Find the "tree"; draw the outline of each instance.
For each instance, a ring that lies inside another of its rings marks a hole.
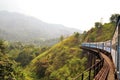
[[[29,64],[32,59],[34,58],[32,54],[31,53],[30,49],[27,49],[23,50],[23,51],[19,53],[18,58],[17,56],[16,61],[21,63],[21,67],[22,65],[23,67]]]
[[[0,80],[13,80],[14,76],[14,71],[12,62],[7,58],[3,55],[1,53],[0,56]]]
[[[45,77],[46,73],[45,75],[46,69],[48,68],[48,64],[49,65],[47,60],[42,60],[42,61],[38,59],[34,64],[35,67],[33,71],[35,71],[36,75],[40,78],[41,78]]]
[[[83,34],[86,34],[87,32],[88,31],[84,31]]]
[[[0,40],[0,53],[1,51],[4,55],[5,53],[7,50],[6,50],[8,47],[8,42],[3,40]]]
[[[98,22],[95,22],[95,27],[97,28],[102,27],[102,23]]]
[[[75,38],[79,38],[80,34],[78,32],[74,32],[74,34]]]
[[[118,22],[117,21],[118,16],[120,16],[120,14],[112,14],[110,18],[110,22],[114,23]]]
[[[63,41],[64,37],[62,34],[60,37],[60,41]]]

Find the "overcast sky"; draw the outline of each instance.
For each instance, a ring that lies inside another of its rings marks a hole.
[[[110,18],[111,14],[118,13],[120,14],[120,0],[0,0],[0,10],[5,10],[13,12],[18,12],[27,15],[33,16],[45,22],[49,23],[62,24],[68,27],[79,28],[77,29],[83,30],[87,30],[94,26],[95,21],[96,22],[100,22],[100,21],[104,23],[109,21],[109,16]],[[102,21],[101,19],[102,17]]]

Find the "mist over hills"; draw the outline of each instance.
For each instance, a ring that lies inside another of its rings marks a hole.
[[[81,32],[80,30],[69,28],[59,24],[52,24],[46,23],[40,20],[33,17],[24,15],[22,14],[10,12],[4,11],[0,11],[0,38],[3,39],[11,41],[25,41],[40,40],[46,40],[61,37],[59,36],[63,35],[67,36],[75,32]]]

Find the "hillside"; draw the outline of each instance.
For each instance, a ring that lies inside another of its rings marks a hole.
[[[88,31],[83,33],[83,42],[97,42],[106,41],[112,39],[113,34],[115,29],[115,24],[113,23],[104,23],[106,24],[99,26],[101,27],[96,27],[96,26],[92,28]]]
[[[79,39],[80,41],[79,35],[80,34],[76,33],[70,37],[65,39],[65,40],[62,41],[57,44],[56,44],[48,50],[38,56],[34,59],[32,61],[30,66],[28,68],[30,69],[27,71],[31,70],[32,74],[35,74],[33,78],[33,80],[38,80],[36,79],[44,80],[66,80],[64,79],[70,80],[76,76],[78,74],[82,72],[85,68],[84,66],[86,62],[86,58],[82,56],[80,55],[82,55],[82,51],[78,46],[80,43]],[[36,78],[35,77],[36,74]]]
[[[9,52],[8,45],[7,41],[4,41],[0,40],[0,80],[17,80],[15,79],[20,80],[24,80],[24,77],[22,76],[23,74],[20,68],[20,65],[19,67],[17,62],[16,62],[8,56],[7,57],[7,52]]]
[[[89,31],[85,32],[82,34],[80,34],[77,32],[70,36],[65,38],[64,36],[59,37],[59,42],[52,46],[38,46],[30,44],[26,44],[19,42],[12,42],[4,40],[0,40],[0,80],[71,80],[77,76],[79,74],[80,74],[90,66],[89,63],[89,59],[91,59],[87,53],[86,55],[86,51],[82,51],[79,46],[80,46],[82,42],[98,42],[105,41],[111,39],[115,29],[115,22],[112,22],[111,20],[111,22],[103,24],[103,25],[100,23],[99,22],[95,23],[95,27],[91,28]],[[51,44],[51,40],[53,42],[57,40],[55,39],[51,39],[56,36],[54,36],[50,39],[51,36],[49,35],[49,40],[47,40],[48,38],[47,36],[41,36],[39,35],[43,35],[40,31],[41,34],[37,35],[39,32],[39,30],[38,31],[36,35],[35,33],[34,35],[34,30],[39,29],[40,29],[39,26],[35,26],[35,28],[31,27],[33,28],[29,28],[32,24],[31,20],[36,20],[35,22],[37,25],[37,21],[40,21],[36,19],[31,19],[29,23],[28,18],[30,19],[30,17],[23,19],[22,15],[19,19],[21,19],[21,20],[17,21],[14,21],[15,23],[15,25],[10,26],[14,19],[12,16],[13,14],[12,12],[9,16],[10,17],[7,21],[11,23],[7,24],[2,24],[7,22],[5,18],[2,18],[3,16],[0,16],[1,23],[0,25],[3,27],[0,27],[0,34],[1,38],[3,37],[9,40],[15,41],[19,39],[23,42],[25,38],[27,42],[28,41],[31,40],[32,37],[28,37],[33,33],[34,37],[33,40],[36,38],[40,37],[40,41],[42,37],[42,42],[40,42],[41,43],[44,45],[48,45],[47,42]],[[24,28],[19,26],[18,27],[14,27],[21,21],[22,24],[24,20],[25,19],[26,20],[27,18],[26,24],[20,26],[24,26]],[[61,30],[61,29],[60,25],[59,28],[55,26],[54,25],[54,29],[59,30],[57,29]],[[35,41],[33,41],[37,44],[39,43],[39,38]],[[8,13],[4,12],[2,12],[7,14],[6,17],[7,19],[8,17]],[[85,73],[84,77],[86,77],[88,74],[89,73]],[[48,23],[41,22],[41,24],[45,24],[46,25]],[[43,29],[46,27],[40,26],[42,30]],[[33,32],[30,32],[30,35],[29,33],[30,29],[32,29]],[[51,34],[55,32],[55,31],[48,33]],[[9,20],[12,18],[13,18],[13,20]],[[15,13],[14,13],[14,14],[19,15]],[[1,14],[3,15],[5,15],[5,14]],[[27,24],[29,27],[28,26],[26,27]],[[48,27],[47,25],[46,29]],[[26,33],[26,34],[24,33],[25,31]],[[6,35],[6,36],[2,36],[4,35]],[[19,16],[21,15],[20,13]],[[18,20],[18,17],[18,15],[17,17]],[[16,17],[14,16],[15,17],[16,20]]]
[[[24,42],[33,41],[40,41],[40,40],[42,41],[50,39],[58,38],[62,35],[68,36],[69,35],[75,32],[80,32],[80,30],[69,28],[59,24],[52,24],[46,23],[40,20],[33,17],[24,15],[22,14],[11,12],[4,11],[0,11],[0,38],[3,39],[11,41],[20,41]]]

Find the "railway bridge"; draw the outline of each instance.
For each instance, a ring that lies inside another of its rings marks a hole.
[[[86,50],[88,54],[92,54],[90,55],[89,56],[90,67],[85,71],[74,78],[73,80],[120,80],[120,17],[119,15],[115,28],[116,26],[112,39],[104,42],[90,42],[82,43],[81,47],[85,52]]]

